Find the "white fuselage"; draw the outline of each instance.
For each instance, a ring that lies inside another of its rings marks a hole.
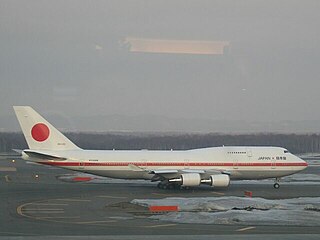
[[[77,171],[84,172],[107,177],[129,179],[150,179],[154,176],[148,172],[156,170],[203,170],[209,172],[213,170],[228,172],[231,179],[255,179],[278,178],[299,172],[307,167],[307,163],[299,158],[288,152],[286,149],[277,147],[214,147],[208,148],[180,151],[158,151],[144,150],[138,151],[106,150],[84,150],[44,151],[48,154],[57,155],[68,159],[63,161],[33,159],[36,161],[43,164],[55,166]],[[28,160],[33,160],[28,157],[24,157]]]

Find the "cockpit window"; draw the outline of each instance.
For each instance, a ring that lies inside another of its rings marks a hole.
[[[284,150],[284,153],[289,153],[289,151],[288,150]]]

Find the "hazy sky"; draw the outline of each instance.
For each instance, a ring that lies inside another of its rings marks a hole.
[[[56,1],[29,1],[0,0],[0,117],[13,114],[11,105],[30,105],[42,113],[58,112],[71,118],[78,118],[95,115],[112,115],[117,114],[133,116],[154,115],[176,118],[261,121],[297,120],[318,120],[320,130],[320,1],[271,0],[197,1],[152,1],[148,0],[108,1]],[[173,54],[130,53],[121,42],[127,37],[182,40],[229,41],[231,46],[228,55],[195,55]]]

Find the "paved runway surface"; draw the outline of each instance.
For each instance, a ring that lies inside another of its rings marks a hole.
[[[269,199],[279,199],[303,197],[320,197],[320,184],[308,183],[303,184],[294,182],[284,184],[277,190],[273,188],[272,183],[254,184],[233,184],[227,189],[213,189],[206,186],[189,190],[161,190],[156,188],[156,184],[144,183],[113,183],[98,184],[82,182],[66,182],[59,180],[57,176],[74,173],[66,170],[26,163],[22,160],[11,161],[12,157],[0,160],[0,197],[1,201],[0,210],[0,236],[46,236],[61,235],[65,236],[112,235],[207,235],[215,234],[228,235],[239,234],[320,234],[320,228],[311,226],[292,226],[288,227],[276,226],[221,225],[207,224],[183,224],[153,220],[149,219],[150,214],[146,209],[130,204],[130,200],[137,199],[175,197],[208,197],[231,196],[244,196],[244,191],[252,191],[254,197],[261,197]],[[308,174],[319,174],[319,167],[310,167],[303,173]],[[313,237],[318,235],[307,235]]]

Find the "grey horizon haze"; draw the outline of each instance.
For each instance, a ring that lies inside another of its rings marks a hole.
[[[265,1],[254,0],[188,1],[179,0],[163,1],[134,0],[130,1],[34,1],[0,0],[0,131],[20,130],[13,113],[12,105],[30,105],[46,117],[52,115],[63,120],[61,126],[68,130],[104,131],[113,130],[152,131],[207,131],[248,132],[257,131],[320,132],[320,1],[275,0]],[[231,44],[223,55],[210,55],[130,52],[123,42],[128,37],[148,39],[159,39],[189,41],[224,41]]]

